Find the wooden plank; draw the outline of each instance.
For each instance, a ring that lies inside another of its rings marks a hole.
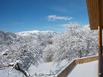
[[[70,72],[74,69],[77,64],[81,64],[90,62],[98,60],[98,56],[90,56],[92,57],[88,57],[76,59],[72,61],[69,65],[64,68],[66,69],[62,69],[62,71],[58,73],[55,77],[67,77],[68,74],[70,74]]]
[[[59,73],[57,77],[66,77],[73,69],[76,65],[75,59],[71,64],[69,64],[60,74]]]
[[[98,35],[98,42],[99,52],[98,50],[99,56],[99,63],[98,67],[99,73],[98,71],[99,74],[98,75],[99,77],[103,77],[103,63],[102,50],[102,29],[99,25],[99,29],[98,27],[99,30]]]
[[[94,57],[82,58],[76,60],[76,64],[81,64],[90,62],[98,60],[98,56],[92,56]]]
[[[98,29],[99,24],[100,26],[100,21],[102,21],[101,23],[102,27],[103,30],[103,1],[103,0],[87,0],[87,4],[88,14],[89,18],[90,28],[94,30]],[[101,12],[100,10],[101,8]],[[100,1],[100,2],[99,3],[99,1]],[[101,14],[100,15],[100,13],[101,13]]]

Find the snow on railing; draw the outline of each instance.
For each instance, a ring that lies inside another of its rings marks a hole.
[[[94,56],[85,57],[81,58],[77,58],[73,60],[69,63],[60,71],[54,76],[56,77],[66,77],[73,69],[77,64],[80,64],[89,62],[93,61],[98,60],[98,56],[96,55]]]

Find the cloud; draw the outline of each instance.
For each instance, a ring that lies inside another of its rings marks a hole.
[[[72,17],[64,16],[51,15],[49,15],[48,18],[48,20],[53,20],[51,21],[60,20],[68,21],[72,19]]]

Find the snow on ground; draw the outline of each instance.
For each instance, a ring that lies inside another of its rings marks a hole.
[[[69,61],[66,60],[64,60],[59,63],[60,64],[53,62],[45,63],[41,63],[36,67],[33,65],[32,64],[28,70],[29,74],[34,77],[37,76],[42,77],[46,76],[44,77],[48,76],[46,77],[53,76],[59,71],[57,70],[59,70],[63,68],[67,63]]]
[[[51,62],[49,63],[42,63],[40,64],[36,67],[33,65],[30,66],[29,71],[33,71],[37,73],[42,73],[49,74],[49,72],[52,67],[53,63]]]
[[[0,77],[19,77],[17,76],[21,77],[25,77],[22,73],[12,68],[5,68],[1,70],[0,68]]]
[[[78,64],[67,77],[97,77],[98,75],[98,61],[95,61],[91,62],[82,64]]]
[[[56,62],[42,63],[40,63],[36,68],[36,66],[32,64],[28,70],[27,71],[30,75],[32,77],[54,77],[57,72],[57,70],[59,70],[63,68],[67,63],[68,62],[66,59],[58,63]],[[0,77],[19,77],[17,76],[21,77],[25,77],[23,73],[14,69],[11,67],[6,67],[8,68],[4,68],[0,69]]]
[[[48,62],[50,63],[42,63],[40,64],[36,67],[33,65],[32,64],[28,70],[29,74],[33,77],[37,76],[42,77],[47,76],[54,75],[51,71],[51,70],[53,67],[53,62]]]

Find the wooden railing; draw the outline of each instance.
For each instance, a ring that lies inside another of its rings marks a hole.
[[[88,63],[89,62],[98,60],[98,56],[92,56],[90,57],[78,58],[74,60],[70,63],[68,65],[55,75],[55,77],[67,77],[68,74],[72,71],[74,67],[78,64]]]

